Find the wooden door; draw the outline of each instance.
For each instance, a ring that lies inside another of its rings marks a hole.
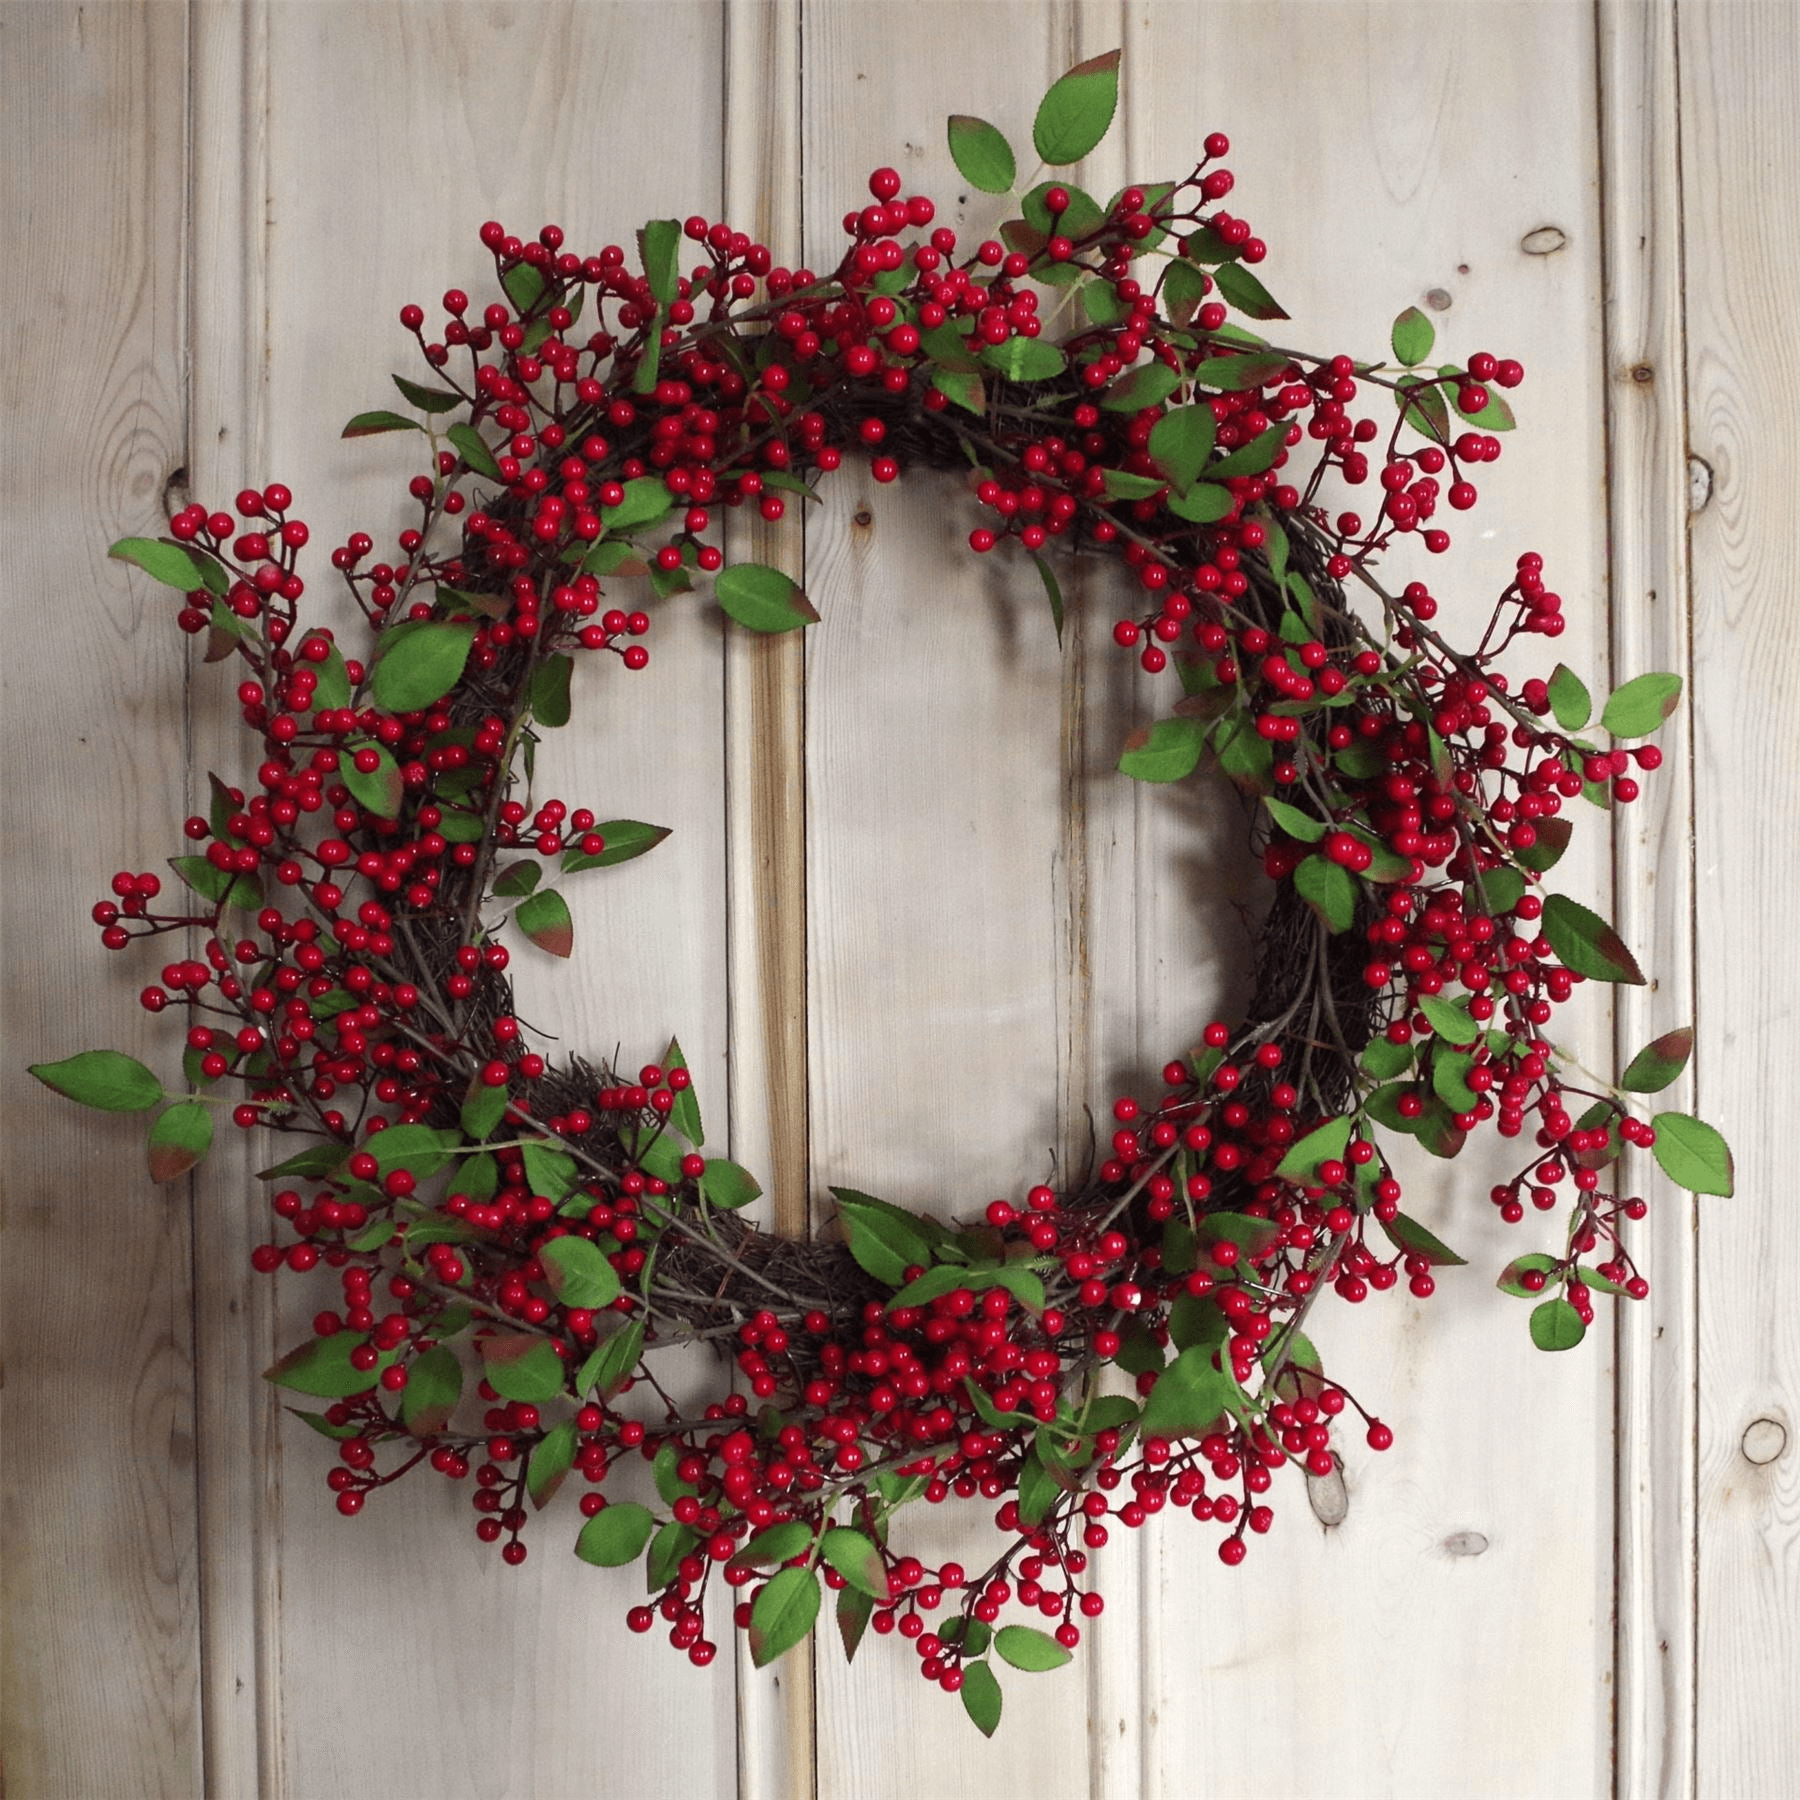
[[[337,440],[408,362],[397,308],[478,280],[480,221],[622,243],[644,218],[704,212],[825,267],[871,167],[893,163],[959,233],[991,231],[999,204],[960,188],[944,143],[948,111],[985,115],[1023,142],[1038,95],[1074,61],[1124,45],[1121,118],[1081,175],[1094,192],[1170,171],[1219,128],[1297,343],[1373,354],[1402,306],[1427,308],[1446,347],[1522,356],[1521,426],[1457,550],[1467,620],[1527,548],[1553,567],[1572,621],[1557,652],[1599,683],[1661,666],[1690,673],[1699,728],[1676,730],[1655,800],[1570,855],[1567,888],[1612,899],[1661,989],[1580,1009],[1576,1047],[1593,1067],[1698,1013],[1697,1101],[1738,1148],[1739,1198],[1694,1209],[1644,1169],[1653,1298],[1568,1357],[1539,1357],[1491,1275],[1530,1241],[1488,1207],[1481,1157],[1405,1169],[1414,1209],[1470,1259],[1432,1299],[1336,1309],[1325,1353],[1397,1433],[1386,1457],[1346,1447],[1347,1514],[1326,1524],[1291,1483],[1272,1534],[1234,1571],[1190,1521],[1119,1533],[1099,1560],[1108,1606],[1072,1667],[1010,1682],[1002,1731],[986,1743],[892,1642],[705,1671],[620,1627],[637,1579],[576,1564],[554,1513],[519,1571],[475,1543],[464,1497],[426,1485],[340,1521],[322,1484],[328,1459],[257,1378],[318,1302],[252,1276],[255,1148],[237,1142],[182,1193],[141,1178],[133,1122],[83,1115],[7,1077],[6,1771],[20,1796],[531,1796],[1370,1795],[1778,1794],[1795,1790],[1795,1349],[1784,1285],[1798,1254],[1776,1224],[1790,959],[1765,901],[1795,869],[1785,607],[1796,553],[1785,303],[1800,250],[1792,159],[1778,149],[1800,82],[1788,8],[1633,4],[1362,4],[1349,0],[672,1],[517,4],[68,4],[0,6],[0,69],[12,131],[5,401],[16,503],[4,547],[6,1041],[16,1066],[102,1043],[156,1055],[125,960],[101,964],[85,909],[115,868],[156,868],[215,770],[243,754],[219,672],[192,666],[161,595],[103,553],[185,501],[285,480],[322,546],[388,522],[407,468],[389,439]],[[574,1049],[646,1060],[674,1033],[783,1230],[821,1224],[834,1182],[967,1214],[1082,1151],[1089,1120],[1245,995],[1245,826],[1227,796],[1148,793],[1112,773],[1121,740],[1153,703],[1108,634],[1121,600],[1103,575],[1074,579],[1061,649],[1031,570],[966,554],[967,496],[948,478],[879,487],[852,463],[802,524],[737,529],[733,553],[790,566],[824,615],[801,641],[745,642],[693,599],[661,609],[648,671],[586,670],[545,779],[673,836],[578,899],[573,975],[521,958],[520,1011]],[[916,1527],[944,1555],[965,1529],[949,1511]]]

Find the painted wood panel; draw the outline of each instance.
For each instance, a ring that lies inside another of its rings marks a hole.
[[[1705,1000],[1693,1103],[1734,1137],[1741,1198],[1700,1208],[1697,1366],[1689,1209],[1670,1195],[1645,1240],[1656,1299],[1619,1323],[1620,1389],[1601,1332],[1571,1358],[1538,1358],[1490,1272],[1536,1239],[1492,1219],[1472,1163],[1407,1170],[1410,1206],[1472,1258],[1425,1307],[1391,1302],[1321,1331],[1326,1356],[1397,1428],[1385,1459],[1347,1448],[1350,1518],[1327,1533],[1287,1483],[1273,1535],[1241,1571],[1218,1568],[1206,1529],[1177,1520],[1109,1545],[1096,1572],[1110,1603],[1073,1670],[1010,1680],[1000,1742],[981,1744],[892,1639],[729,1678],[620,1631],[636,1581],[576,1566],[554,1514],[515,1573],[475,1546],[463,1496],[446,1486],[343,1523],[330,1512],[322,1456],[255,1377],[319,1302],[248,1277],[247,1144],[179,1197],[134,1181],[136,1124],[81,1116],[12,1082],[6,1263],[6,1770],[20,1794],[454,1795],[1051,1793],[1522,1794],[1781,1793],[1800,1759],[1794,1728],[1795,1360],[1775,1213],[1778,1137],[1740,1095],[1782,1091],[1773,1036],[1795,983],[1737,896],[1778,891],[1794,864],[1790,710],[1781,695],[1790,470],[1778,412],[1796,211],[1779,132],[1800,82],[1783,6],[1682,8],[1678,91],[1672,6],[1030,0],[905,11],[845,0],[362,6],[199,4],[0,7],[0,72],[20,148],[0,174],[28,254],[11,262],[0,387],[14,439],[46,444],[10,487],[34,531],[0,547],[8,607],[75,585],[102,609],[38,609],[8,637],[2,739],[54,804],[5,799],[6,1042],[18,1061],[127,1039],[140,969],[102,971],[82,909],[22,873],[83,857],[84,885],[164,856],[206,770],[240,754],[212,671],[188,680],[155,592],[102,555],[111,536],[156,529],[169,476],[216,504],[249,478],[288,481],[321,546],[383,523],[409,469],[392,439],[339,444],[332,421],[373,404],[407,352],[396,309],[479,277],[478,221],[619,242],[647,214],[707,210],[828,267],[870,167],[891,161],[967,236],[1000,216],[955,184],[942,133],[952,106],[1025,130],[1042,87],[1076,58],[1125,44],[1121,125],[1081,175],[1103,195],[1221,127],[1296,343],[1375,347],[1402,304],[1427,305],[1449,350],[1521,350],[1523,424],[1458,550],[1459,588],[1540,549],[1569,602],[1568,662],[1621,678],[1684,655],[1682,407],[1695,453],[1695,980],[1681,862],[1690,831],[1679,750],[1616,852],[1621,923],[1665,983],[1619,1009],[1624,1052]],[[1119,740],[1153,703],[1108,636],[1121,596],[1080,577],[1060,654],[1031,571],[966,555],[966,500],[954,480],[882,489],[851,467],[801,531],[736,528],[732,553],[791,566],[825,615],[805,645],[732,642],[691,602],[658,617],[648,671],[582,676],[607,726],[546,747],[544,790],[677,828],[654,860],[577,895],[573,974],[519,958],[521,1009],[573,1049],[645,1061],[677,1030],[735,1154],[772,1177],[766,1215],[792,1229],[827,1215],[832,1181],[966,1214],[1083,1150],[1087,1120],[1241,995],[1242,818],[1224,795],[1172,805],[1111,775]],[[144,1278],[103,1345],[83,1323],[91,1245]],[[1563,886],[1601,892],[1608,858],[1594,829]],[[74,670],[109,703],[68,743]],[[1603,1068],[1613,1024],[1588,1000],[1580,1047]],[[1267,1746],[1292,1741],[1298,1693],[1309,1733],[1271,1785]],[[1680,189],[1686,192],[1686,393],[1681,382]],[[924,1531],[939,1556],[968,1548],[949,1515]],[[1614,1409],[1630,1484],[1613,1494]]]
[[[179,10],[47,6],[0,11],[0,89],[11,142],[0,164],[0,200],[13,242],[1,277],[6,338],[0,392],[10,457],[0,575],[8,625],[0,685],[8,766],[3,821],[7,1150],[5,1264],[6,1451],[0,1535],[4,1547],[6,1776],[16,1794],[190,1796],[200,1781],[200,1646],[190,1301],[190,1212],[185,1184],[152,1190],[142,1164],[143,1119],[76,1112],[18,1069],[104,1044],[148,1052],[154,1034],[134,1001],[144,970],[105,958],[87,911],[116,869],[159,869],[186,807],[177,776],[185,712],[184,655],[164,589],[105,554],[110,541],[161,527],[164,483],[182,460],[187,408],[182,383],[186,58]]]
[[[1800,539],[1792,502],[1800,464],[1781,401],[1800,371],[1790,298],[1800,261],[1800,184],[1782,125],[1800,101],[1800,41],[1786,7],[1716,5],[1680,8],[1689,446],[1692,462],[1695,922],[1702,996],[1693,1098],[1737,1147],[1736,1198],[1702,1202],[1699,1239],[1699,1521],[1696,1768],[1701,1794],[1780,1793],[1800,1780],[1800,1731],[1792,1702],[1800,1676],[1800,1332],[1791,1298],[1800,1260],[1786,1215],[1791,1180],[1785,1133],[1794,1087],[1786,1041],[1800,984],[1800,955],[1781,923],[1800,836],[1800,709],[1794,700],[1796,571]]]

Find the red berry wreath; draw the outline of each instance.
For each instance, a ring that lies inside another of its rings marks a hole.
[[[578,1557],[606,1566],[647,1558],[651,1599],[628,1615],[708,1663],[702,1600],[722,1580],[761,1663],[807,1634],[830,1588],[848,1651],[867,1626],[913,1639],[922,1669],[992,1732],[1001,1710],[993,1657],[1027,1670],[1064,1662],[1102,1602],[1085,1577],[1109,1530],[1179,1508],[1219,1527],[1219,1556],[1240,1562],[1284,1464],[1327,1477],[1348,1419],[1384,1450],[1392,1433],[1329,1375],[1304,1328],[1323,1294],[1433,1293],[1436,1267],[1462,1260],[1406,1214],[1382,1141],[1400,1133],[1447,1157],[1481,1124],[1522,1142],[1519,1172],[1490,1196],[1508,1221],[1570,1204],[1562,1245],[1505,1268],[1544,1349],[1577,1343],[1601,1293],[1644,1294],[1621,1230],[1645,1202],[1607,1189],[1622,1144],[1648,1146],[1679,1185],[1729,1192],[1726,1146],[1698,1119],[1629,1110],[1680,1072],[1692,1034],[1661,1036],[1611,1086],[1569,1064],[1545,1032],[1581,981],[1643,979],[1617,934],[1577,900],[1543,890],[1580,800],[1628,803],[1659,752],[1602,746],[1651,734],[1677,703],[1677,677],[1643,674],[1594,707],[1570,670],[1511,689],[1499,654],[1564,624],[1539,557],[1524,554],[1473,652],[1446,642],[1426,583],[1388,592],[1376,566],[1397,539],[1441,553],[1508,429],[1520,364],[1484,353],[1436,366],[1427,318],[1403,312],[1383,364],[1295,351],[1250,329],[1286,317],[1254,273],[1265,247],[1223,204],[1233,188],[1218,134],[1184,181],[1129,187],[1104,205],[1061,179],[1032,186],[996,238],[967,249],[881,168],[836,271],[790,270],[728,223],[651,221],[638,246],[580,258],[549,225],[531,243],[484,225],[502,298],[402,309],[432,377],[395,382],[412,413],[366,412],[345,433],[423,432],[431,452],[391,558],[361,533],[331,553],[372,634],[357,646],[300,623],[306,529],[275,484],[113,550],[182,594],[179,625],[246,669],[237,698],[262,760],[241,788],[215,778],[170,903],[156,874],[121,872],[94,915],[108,949],[201,928],[204,955],[168,963],[142,1003],[183,1021],[180,1089],[120,1054],[94,1050],[33,1073],[86,1105],[149,1111],[151,1175],[173,1180],[207,1153],[215,1112],[305,1141],[265,1173],[279,1225],[257,1268],[330,1271],[339,1296],[268,1379],[325,1404],[300,1415],[338,1447],[328,1482],[346,1516],[420,1465],[471,1488],[478,1537],[520,1563],[529,1513],[580,1476]],[[1119,768],[1152,783],[1221,770],[1257,809],[1271,900],[1246,1017],[1208,1025],[1149,1098],[1121,1098],[1087,1172],[952,1224],[837,1189],[841,1242],[794,1243],[742,1222],[757,1182],[708,1142],[679,1048],[638,1070],[547,1062],[513,1017],[502,924],[552,956],[572,953],[571,916],[557,884],[653,850],[663,832],[531,793],[533,742],[569,719],[572,658],[599,651],[641,670],[652,614],[612,597],[636,581],[666,602],[706,576],[723,611],[751,631],[786,632],[818,616],[785,574],[724,559],[712,539],[723,507],[776,516],[851,450],[885,483],[914,468],[974,471],[976,554],[1013,540],[1036,561],[1060,631],[1059,557],[1117,557],[1141,598],[1112,634],[1165,697]],[[1104,136],[1116,103],[1116,53],[1057,81],[1033,125],[1044,163],[1072,165]],[[899,1509],[981,1499],[1002,1536],[997,1555],[929,1568],[889,1543]],[[657,1351],[702,1339],[730,1348],[740,1380],[684,1418],[656,1380]],[[993,125],[953,118],[950,150],[974,188],[1011,192],[1015,156]],[[649,1458],[661,1507],[608,1497],[610,1471]],[[1081,324],[1056,343],[1041,331],[1043,295],[1078,298]],[[1374,505],[1331,512],[1326,489],[1374,475]]]

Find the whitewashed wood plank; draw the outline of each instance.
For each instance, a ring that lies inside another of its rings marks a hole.
[[[1606,270],[1606,337],[1614,667],[1624,678],[1651,668],[1686,672],[1691,616],[1686,589],[1687,426],[1682,378],[1681,207],[1673,8],[1608,2],[1598,9]],[[1647,1303],[1619,1308],[1618,1495],[1615,1782],[1619,1795],[1682,1795],[1693,1789],[1695,1482],[1695,1202],[1661,1178],[1650,1156],[1630,1151],[1625,1167],[1632,1186],[1651,1195],[1654,1209],[1632,1249],[1653,1289]],[[1621,1067],[1652,1036],[1692,1020],[1693,1001],[1690,739],[1685,711],[1659,734],[1666,762],[1618,833],[1616,924],[1655,976],[1654,988],[1617,991],[1617,1047]],[[1673,1090],[1657,1104],[1686,1105],[1685,1093]]]
[[[277,1393],[259,1378],[278,1353],[276,1290],[250,1267],[251,1250],[271,1235],[256,1140],[234,1130],[218,1133],[213,1153],[193,1178],[196,1214],[194,1257],[206,1775],[208,1792],[251,1794],[277,1791],[283,1689],[279,1674],[281,1410]],[[268,478],[267,207],[268,12],[265,5],[200,4],[191,12],[191,115],[206,121],[189,154],[188,477],[174,505],[197,499],[216,512],[244,487]],[[187,810],[205,813],[209,770],[245,787],[248,741],[229,699],[239,664],[193,671]]]
[[[1071,953],[1080,885],[1071,881],[1063,816],[1068,679],[1035,574],[1020,563],[972,560],[964,542],[973,521],[959,481],[913,474],[894,489],[873,484],[861,459],[849,458],[808,529],[808,583],[825,620],[809,633],[807,734],[813,1171],[816,1186],[846,1182],[904,1204],[968,1217],[1048,1172],[1051,1147],[1067,1150],[1069,1063],[1087,1058]],[[943,120],[954,109],[1001,121],[1021,145],[1043,88],[1075,60],[1071,12],[1058,6],[966,7],[917,17],[943,21],[895,55],[892,17],[877,8],[830,6],[805,11],[808,265],[829,269],[842,253],[841,214],[866,202],[868,171],[885,163],[938,203],[938,220],[974,242],[998,227],[999,203],[962,187],[948,159]],[[819,1793],[830,1795],[940,1794],[975,1789],[1069,1792],[1086,1763],[1084,1675],[1074,1667],[1030,1678],[1002,1669],[1007,1713],[992,1744],[975,1735],[953,1698],[926,1689],[904,1644],[870,1638],[847,1673],[832,1645],[819,1650]],[[922,1557],[985,1562],[986,1509],[952,1503],[941,1515],[896,1525]],[[1008,46],[1005,57],[970,56],[974,43]]]
[[[272,13],[270,175],[271,470],[296,490],[324,546],[360,525],[390,543],[410,462],[390,438],[338,444],[338,421],[383,401],[390,367],[414,374],[409,343],[392,320],[405,300],[437,310],[437,295],[454,284],[487,298],[492,278],[474,233],[488,216],[527,236],[554,220],[585,253],[631,238],[646,217],[719,210],[722,17],[713,5],[276,7]],[[530,1532],[531,1561],[515,1572],[474,1541],[466,1491],[420,1479],[346,1528],[323,1490],[326,1460],[290,1436],[284,1446],[281,1789],[301,1797],[383,1785],[395,1792],[559,1796],[590,1791],[606,1770],[630,1768],[633,1786],[715,1792],[735,1782],[733,1697],[722,1671],[692,1669],[660,1640],[627,1636],[621,1616],[641,1591],[638,1571],[600,1572],[574,1562],[572,1493]],[[520,1014],[570,1052],[621,1060],[634,1070],[680,1034],[704,1109],[728,1116],[720,632],[693,600],[654,609],[650,667],[634,676],[605,658],[576,670],[574,724],[541,747],[536,792],[674,829],[653,857],[569,884],[577,951],[564,971],[524,947],[513,959]],[[318,1299],[295,1292],[284,1316],[296,1338]]]
[[[17,1794],[190,1796],[202,1783],[189,1197],[184,1186],[152,1188],[141,1155],[146,1118],[84,1112],[28,1079],[21,1066],[104,1046],[135,1053],[172,1077],[167,1033],[136,1007],[135,994],[161,967],[154,947],[107,957],[87,913],[117,869],[156,870],[180,834],[185,652],[169,590],[105,555],[112,540],[161,530],[165,484],[184,458],[185,408],[181,389],[187,65],[183,9],[10,6],[0,13],[0,97],[12,140],[0,167],[0,202],[14,238],[0,281],[8,335],[0,377],[0,413],[10,445],[9,520],[0,560],[11,625],[0,681],[0,734],[9,775],[0,807],[4,884],[7,1200],[4,1278],[5,1458],[3,1490],[6,1778]]]
[[[1268,1746],[1290,1740],[1296,1700],[1330,1757],[1285,1756],[1277,1780],[1283,1794],[1591,1794],[1607,1783],[1611,1530],[1609,1354],[1601,1341],[1553,1364],[1530,1349],[1521,1308],[1488,1286],[1501,1263],[1544,1236],[1502,1226],[1485,1197],[1504,1165],[1486,1144],[1452,1166],[1404,1161],[1407,1206],[1471,1259],[1470,1269],[1442,1271],[1437,1301],[1320,1307],[1316,1335],[1329,1367],[1395,1427],[1396,1447],[1379,1458],[1345,1432],[1349,1519],[1329,1532],[1313,1519],[1298,1480],[1279,1482],[1276,1528],[1237,1572],[1216,1564],[1211,1533],[1171,1520],[1154,1541],[1162,1614],[1148,1635],[1146,1794],[1185,1793],[1198,1767],[1223,1788],[1268,1781]],[[1461,529],[1441,587],[1453,637],[1480,622],[1521,549],[1541,550],[1568,598],[1571,624],[1556,653],[1596,674],[1605,668],[1598,227],[1594,206],[1592,17],[1578,7],[1130,6],[1125,72],[1162,173],[1191,166],[1193,140],[1216,127],[1233,138],[1231,204],[1272,246],[1261,275],[1294,317],[1276,341],[1378,355],[1391,317],[1409,303],[1430,309],[1447,354],[1518,352],[1529,368],[1517,441],[1485,476],[1483,505]],[[1592,819],[1560,885],[1592,896],[1604,890],[1605,830]],[[1587,1060],[1608,1041],[1604,1007],[1587,1000],[1573,1029]],[[1522,239],[1549,224],[1567,246],[1549,259],[1523,255]]]
[[[805,646],[800,633],[763,637],[728,629],[725,668],[725,713],[730,979],[731,1151],[766,1187],[752,1214],[764,1227],[803,1237],[810,1225],[807,1159],[804,689]],[[725,218],[788,264],[801,244],[800,12],[797,0],[729,0],[725,12]],[[741,1800],[809,1800],[814,1791],[812,1642],[804,1642],[766,1671],[755,1669],[744,1634],[733,1633],[738,1704],[738,1793]],[[748,510],[727,520],[726,559],[776,565],[804,584],[804,523],[797,509],[781,522],[767,523]]]
[[[1800,372],[1790,302],[1800,257],[1800,178],[1781,140],[1800,97],[1800,43],[1789,8],[1709,5],[1678,10],[1687,296],[1688,428],[1702,506],[1692,519],[1695,893],[1701,1010],[1694,1090],[1695,1109],[1725,1132],[1736,1153],[1737,1197],[1700,1202],[1698,1711],[1695,1732],[1700,1794],[1773,1793],[1792,1787],[1800,1764],[1800,1732],[1791,1700],[1800,1680],[1800,1329],[1792,1299],[1800,1263],[1787,1217],[1791,1059],[1786,1049],[1800,959],[1781,923],[1800,834],[1800,771],[1795,762],[1794,572],[1800,551],[1793,501],[1800,465],[1781,403]]]

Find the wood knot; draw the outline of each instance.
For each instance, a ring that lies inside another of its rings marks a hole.
[[[1746,1428],[1741,1441],[1741,1452],[1750,1463],[1760,1466],[1772,1463],[1783,1454],[1787,1443],[1787,1429],[1777,1420],[1763,1416],[1755,1420]]]
[[[1520,248],[1527,255],[1543,257],[1554,254],[1565,248],[1568,242],[1567,234],[1560,228],[1553,225],[1543,225],[1527,233],[1521,241]]]
[[[1445,288],[1435,287],[1425,292],[1424,299],[1426,306],[1439,311],[1447,310],[1453,305],[1453,297]]]
[[[1489,1547],[1489,1540],[1484,1534],[1471,1530],[1462,1530],[1449,1535],[1443,1540],[1441,1548],[1452,1557],[1475,1557],[1484,1553]]]
[[[1655,374],[1653,366],[1646,362],[1637,362],[1630,366],[1628,373],[1629,378],[1634,384],[1648,385],[1654,382]]]
[[[874,515],[869,505],[865,502],[858,506],[852,520],[853,526],[858,529],[866,531],[872,528],[874,521]]]
[[[1335,1528],[1343,1523],[1348,1513],[1348,1491],[1343,1477],[1341,1463],[1337,1463],[1329,1475],[1319,1476],[1307,1473],[1306,1481],[1309,1505],[1320,1524],[1328,1529]]]

